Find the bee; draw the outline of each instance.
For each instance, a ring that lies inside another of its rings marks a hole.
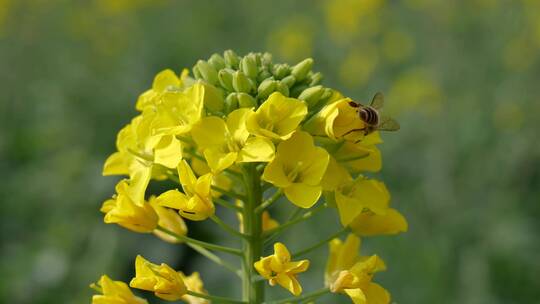
[[[377,130],[382,131],[396,131],[400,129],[400,126],[398,122],[392,118],[387,116],[381,115],[380,111],[384,105],[384,97],[381,92],[377,92],[369,105],[363,105],[359,103],[353,102],[348,102],[351,107],[357,108],[358,117],[363,121],[365,126],[363,128],[350,130],[347,134],[351,132],[358,131],[364,131],[364,135],[367,135]]]

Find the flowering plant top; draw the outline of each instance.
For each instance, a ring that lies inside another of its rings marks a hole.
[[[139,114],[117,134],[116,151],[105,162],[103,174],[127,176],[116,185],[116,193],[101,206],[105,223],[114,223],[138,233],[153,233],[164,241],[188,246],[242,279],[242,299],[238,300],[217,296],[207,292],[198,273],[187,276],[165,264],[157,265],[138,255],[135,264],[136,274],[128,286],[148,291],[165,300],[200,303],[305,303],[331,293],[348,295],[354,303],[382,304],[390,302],[390,294],[373,280],[374,274],[387,268],[380,256],[359,256],[360,237],[403,232],[407,230],[407,222],[398,211],[390,207],[390,194],[382,182],[363,176],[364,172],[375,172],[381,170],[381,153],[376,146],[382,143],[378,130],[397,129],[397,123],[381,116],[382,94],[378,93],[369,106],[357,103],[335,90],[321,85],[322,75],[312,71],[313,59],[306,59],[293,66],[273,63],[269,53],[250,53],[242,57],[229,50],[222,55],[214,54],[207,61],[199,60],[192,70],[193,77],[186,68],[178,75],[168,69],[157,74],[151,88],[140,95],[135,106]],[[337,232],[302,250],[291,253],[284,243],[274,242],[285,231],[325,210],[336,210],[342,226]],[[327,244],[330,250],[322,289],[303,293],[299,274],[309,273],[309,260],[297,260],[302,256]],[[126,284],[104,276],[92,287],[101,293],[93,297],[93,304],[148,303],[143,299],[135,296]],[[240,241],[242,247],[234,248],[190,238],[185,221],[211,221]],[[265,279],[272,286],[278,285],[288,290],[294,297],[275,301],[264,300]],[[153,195],[147,193],[148,183],[166,179],[179,183],[177,188]],[[297,207],[288,219],[278,221],[271,216],[271,208],[278,208],[287,201]],[[226,223],[215,214],[216,206],[230,210],[238,215],[239,228]],[[240,257],[240,267],[224,261],[217,253],[231,254]],[[273,247],[273,254],[265,255],[267,245]],[[350,232],[343,243],[339,237]]]

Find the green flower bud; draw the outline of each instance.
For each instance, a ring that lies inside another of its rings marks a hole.
[[[207,82],[214,85],[218,83],[218,75],[216,69],[209,64],[209,63],[202,60],[199,60],[196,65],[201,75],[202,79],[203,79]]]
[[[255,107],[257,106],[257,102],[255,98],[248,94],[244,93],[237,93],[238,103],[239,107],[242,108],[250,108]]]
[[[262,56],[261,61],[261,65],[267,67],[271,67],[272,63],[272,55],[269,53],[265,52]]]
[[[234,89],[232,83],[233,76],[234,70],[226,68],[225,69],[221,69],[218,73],[218,75],[219,81],[222,87],[229,91],[234,91]]]
[[[239,92],[250,93],[253,89],[252,81],[241,71],[235,71],[233,74],[232,83],[233,87],[236,92]]]
[[[292,69],[291,74],[295,76],[298,81],[303,81],[306,77],[311,69],[313,65],[313,60],[314,59],[308,58],[295,65]]]
[[[225,68],[225,61],[223,57],[218,54],[214,54],[209,58],[208,63],[211,65],[218,71],[224,68]]]
[[[226,50],[224,53],[224,58],[226,65],[228,68],[237,69],[239,65],[240,60],[239,56],[233,51],[231,50]]]
[[[319,84],[322,81],[323,77],[322,73],[319,72],[312,74],[310,78],[311,80],[309,84],[310,86],[314,86]]]
[[[308,106],[312,106],[316,104],[319,100],[325,91],[323,87],[319,85],[320,86],[316,86],[305,89],[298,97],[298,99],[306,101],[308,105]]]
[[[278,82],[270,78],[269,78],[261,82],[261,83],[258,88],[258,96],[260,99],[264,99],[267,97],[276,90]]]
[[[333,94],[333,90],[329,88],[325,88],[323,93],[321,97],[319,98],[322,100],[330,98]]]
[[[257,81],[260,83],[267,79],[272,77],[272,75],[268,70],[264,69],[260,71],[257,77]]]
[[[295,84],[296,80],[296,79],[293,75],[289,75],[281,80],[281,82],[288,86],[290,88]]]
[[[202,76],[199,70],[196,65],[192,68],[192,69],[194,76],[197,79],[201,79],[202,77]]]
[[[304,84],[297,84],[291,88],[290,91],[290,96],[293,97],[298,97],[304,90],[308,88],[308,85]]]
[[[238,98],[237,93],[231,93],[226,97],[225,102],[225,113],[227,114],[233,111],[238,108],[239,103],[238,102]]]
[[[257,78],[258,70],[257,62],[255,54],[250,54],[246,56],[241,59],[240,64],[241,69],[246,76],[253,79]]]
[[[277,85],[276,89],[285,96],[290,96],[290,94],[289,87],[285,84],[281,82],[278,82]]]
[[[281,79],[285,77],[289,74],[291,70],[289,66],[286,64],[278,64],[274,65],[272,72],[276,79]]]

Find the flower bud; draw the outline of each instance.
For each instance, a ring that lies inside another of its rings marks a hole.
[[[219,82],[223,88],[224,88],[228,91],[234,91],[234,89],[232,83],[233,76],[234,70],[226,68],[225,69],[221,69],[218,73]]]
[[[319,84],[322,80],[323,76],[322,73],[318,72],[310,76],[311,80],[309,84],[310,86],[314,86]]]
[[[270,78],[269,78],[267,79],[266,79],[262,82],[261,83],[258,88],[258,96],[260,99],[264,99],[267,97],[276,90],[277,84],[278,82]]]
[[[316,86],[305,89],[298,97],[298,99],[306,101],[308,105],[308,106],[312,106],[316,104],[317,103],[324,92],[324,88],[323,87],[319,85],[320,86]]]
[[[250,82],[249,78],[241,71],[237,71],[233,73],[232,82],[233,87],[236,92],[242,92],[247,93],[251,92],[253,88],[252,86],[252,82]]]
[[[239,108],[250,108],[255,107],[257,106],[257,102],[255,98],[248,94],[244,93],[238,93],[237,96]]]
[[[321,100],[330,98],[333,94],[333,90],[329,88],[325,88],[323,93],[320,99],[321,99]]]
[[[197,79],[201,79],[202,77],[202,76],[197,66],[195,65],[192,69],[194,76]]]
[[[285,96],[290,96],[289,93],[290,95],[289,87],[287,85],[280,81],[281,82],[278,82],[276,89]]]
[[[261,61],[261,65],[266,67],[270,67],[272,63],[272,55],[269,53],[265,52],[262,56]]]
[[[277,64],[275,65],[274,66],[272,72],[276,79],[281,79],[289,75],[290,71],[290,67],[286,64]]]
[[[313,59],[309,58],[308,58],[295,65],[292,69],[291,74],[295,76],[298,81],[301,81],[305,79],[311,69],[313,65]]]
[[[201,74],[201,78],[213,85],[218,83],[218,75],[216,69],[207,62],[203,61],[204,60],[199,60],[196,65],[196,66],[200,73]]]
[[[225,102],[225,113],[227,113],[227,114],[237,109],[239,104],[238,101],[237,93],[231,93],[226,97]]]
[[[241,61],[240,60],[240,65],[241,69],[246,76],[254,80],[257,76],[258,72],[257,62],[255,54],[250,54],[248,55],[243,57]]]
[[[238,68],[238,67],[240,60],[239,56],[233,51],[232,50],[228,50],[224,52],[224,57],[225,63],[228,68],[232,68],[234,69]]]
[[[260,71],[258,77],[257,75],[257,80],[260,84],[261,83],[265,80],[269,78],[271,78],[273,79],[272,75],[267,69],[263,69],[265,70]]]
[[[225,68],[225,61],[223,57],[218,54],[214,54],[209,58],[208,63],[211,65],[218,71],[224,68]]]
[[[296,80],[296,79],[293,75],[289,75],[281,80],[281,82],[285,84],[289,88],[290,88],[295,84]]]

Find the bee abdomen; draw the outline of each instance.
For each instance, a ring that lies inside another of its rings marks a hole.
[[[375,126],[378,124],[379,118],[378,112],[374,108],[367,106],[365,107],[364,107],[359,111],[359,115],[362,120],[367,124],[371,126]]]

